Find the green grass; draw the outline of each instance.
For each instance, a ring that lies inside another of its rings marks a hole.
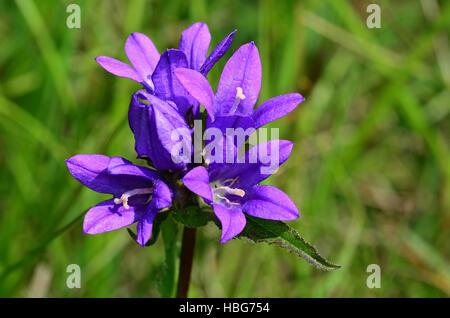
[[[212,225],[199,229],[190,296],[205,297],[448,297],[450,293],[450,155],[449,56],[450,4],[446,1],[378,1],[382,11],[382,29],[367,29],[365,22],[367,1],[205,1],[78,1],[82,11],[81,29],[69,29],[65,26],[69,1],[17,0],[0,2],[0,177],[0,297],[48,296],[59,297],[157,297],[159,280],[164,270],[164,248],[161,238],[153,247],[142,249],[130,239],[125,229],[95,236],[87,236],[82,233],[81,213],[106,197],[79,186],[66,169],[64,159],[78,153],[98,153],[123,156],[134,161],[133,139],[126,120],[130,96],[140,85],[109,75],[94,62],[95,55],[106,55],[125,60],[123,45],[129,32],[140,31],[150,36],[160,51],[178,45],[180,32],[196,20],[208,23],[215,45],[234,28],[238,29],[231,51],[253,39],[260,50],[263,68],[263,84],[258,104],[270,97],[296,91],[307,97],[297,110],[269,126],[280,128],[280,137],[296,142],[292,156],[276,175],[267,181],[286,191],[301,209],[301,219],[290,223],[325,256],[344,267],[334,272],[320,272],[295,256],[277,248],[234,240],[224,245],[219,244],[219,231]],[[66,266],[73,263],[81,265],[82,289],[67,289]],[[367,266],[374,263],[382,267],[381,289],[366,288]],[[216,87],[224,59],[210,73],[209,79]]]

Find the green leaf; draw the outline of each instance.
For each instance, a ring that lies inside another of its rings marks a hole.
[[[247,214],[247,223],[245,228],[237,238],[245,238],[255,243],[261,243],[274,244],[298,255],[317,268],[323,270],[335,270],[340,268],[341,266],[332,263],[319,254],[316,248],[302,238],[297,231],[280,221],[267,220],[249,216]]]
[[[210,221],[214,219],[214,214],[210,212],[201,209],[196,206],[188,206],[183,209],[184,210],[178,209],[172,211],[172,215],[176,221],[188,227],[199,227],[204,226]]]
[[[176,264],[178,253],[177,241],[178,227],[177,225],[171,217],[170,217],[165,220],[161,229],[164,244],[165,254],[164,264],[162,270],[160,278],[158,282],[158,289],[162,297],[173,297],[175,288]]]

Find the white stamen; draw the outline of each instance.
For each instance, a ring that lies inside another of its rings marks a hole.
[[[226,192],[230,194],[242,197],[245,195],[245,191],[240,189],[235,188],[231,188],[227,186],[222,186],[221,189],[222,189]]]
[[[215,183],[216,184],[212,184],[213,188],[213,193],[214,201],[216,202],[220,202],[221,200],[225,200],[228,204],[235,205],[239,205],[239,203],[233,202],[232,202],[224,195],[229,194],[241,197],[245,197],[245,191],[241,189],[236,188],[232,188],[229,186],[222,186],[221,184]],[[231,185],[232,184],[237,181],[237,178],[233,179],[231,179],[224,181],[227,182],[232,181]],[[217,201],[215,200],[218,199]]]
[[[226,201],[228,204],[233,205],[239,205],[239,203],[233,202],[232,202],[227,198],[218,194],[215,196]]]
[[[243,93],[243,91],[241,87],[237,87],[236,90],[236,94],[235,101],[232,108],[230,112],[232,114],[234,114],[237,109],[238,105],[239,105],[241,100],[245,99],[246,97]]]
[[[138,188],[126,192],[122,194],[120,198],[114,198],[114,204],[118,204],[122,203],[125,209],[129,209],[130,208],[128,204],[128,198],[135,195],[152,194],[153,192],[153,188]],[[150,196],[146,203],[150,202],[152,196]]]

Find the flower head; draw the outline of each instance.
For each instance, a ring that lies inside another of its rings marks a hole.
[[[114,230],[125,227],[137,222],[137,242],[143,246],[150,239],[152,231],[153,221],[159,210],[170,207],[172,199],[172,191],[159,173],[148,168],[137,166],[120,157],[109,157],[101,155],[80,154],[66,160],[67,167],[74,178],[92,190],[101,193],[113,194],[113,198],[102,202],[91,208],[86,214],[83,227],[86,234],[97,234]]]
[[[135,149],[139,158],[143,156],[149,157],[152,161],[154,167],[159,170],[172,170],[172,171],[184,169],[190,160],[190,156],[192,145],[191,131],[185,120],[179,113],[176,106],[173,102],[167,102],[143,90],[134,94],[131,101],[128,115],[130,126],[135,136]]]
[[[199,118],[199,106],[203,105],[207,111],[206,128],[218,128],[225,137],[218,142],[225,146],[217,154],[224,151],[227,158],[231,153],[232,163],[212,160],[212,152],[208,155],[206,148],[211,142],[206,142],[204,151],[207,167],[199,166],[187,172],[181,180],[188,189],[200,196],[211,206],[222,225],[222,244],[236,236],[244,229],[246,222],[245,214],[270,220],[293,220],[299,216],[297,208],[287,195],[275,187],[258,184],[275,172],[266,169],[270,163],[266,156],[277,158],[277,164],[282,164],[289,156],[293,145],[290,141],[276,140],[262,143],[250,149],[242,158],[238,158],[239,149],[247,139],[237,142],[226,133],[229,128],[256,129],[291,112],[304,98],[299,94],[288,94],[270,99],[254,110],[261,86],[261,63],[258,50],[253,42],[241,46],[225,64],[215,95],[206,77],[209,71],[226,52],[231,44],[236,31],[232,32],[207,56],[211,38],[207,24],[197,22],[182,32],[178,49],[169,49],[160,54],[150,39],[142,33],[132,33],[126,41],[125,52],[132,66],[103,55],[96,58],[97,62],[108,71],[118,76],[131,78],[145,86],[132,96],[128,115],[130,127],[135,137],[135,149],[139,158],[148,157],[157,170],[166,171],[182,170],[183,174],[190,169],[193,150],[192,131],[186,121],[187,112],[191,109],[195,118]],[[153,170],[136,166],[122,158],[97,155],[78,155],[66,161],[71,174],[82,183],[95,191],[113,194],[113,198],[99,204],[88,211],[84,224],[85,233],[94,234],[112,230],[138,222],[138,242],[143,245],[149,240],[155,215],[158,211],[171,205],[172,191],[161,176]]]
[[[300,94],[296,93],[288,94],[272,98],[268,100],[254,110],[261,86],[261,63],[258,50],[255,44],[251,42],[240,47],[227,62],[222,72],[216,94],[214,94],[209,82],[200,73],[190,69],[184,68],[175,69],[175,75],[186,89],[200,104],[204,106],[212,122],[218,117],[243,116],[251,117],[254,122],[255,129],[284,116],[296,108],[304,99]]]
[[[107,71],[117,76],[128,78],[140,83],[150,92],[154,92],[155,88],[154,81],[152,77],[160,59],[160,54],[150,38],[144,34],[137,32],[133,32],[127,39],[125,45],[125,51],[131,66],[123,62],[107,56],[100,56],[96,57],[96,61]],[[184,56],[186,63],[182,66],[200,71],[205,76],[214,65],[225,53],[231,44],[236,31],[231,32],[228,36],[224,38],[208,57],[206,57],[211,40],[211,36],[208,27],[205,23],[197,22],[182,32],[179,47]]]
[[[160,57],[159,53],[151,39],[142,33],[134,32],[127,39],[125,45],[125,51],[128,59],[131,63],[132,67],[127,64],[110,57],[104,56],[100,56],[96,57],[96,61],[107,71],[117,76],[131,79],[142,84],[148,90],[153,91],[154,87],[151,77]]]
[[[267,185],[257,185],[272,174],[264,173],[262,168],[268,165],[268,161],[264,159],[264,154],[269,156],[278,155],[280,165],[288,159],[294,143],[288,141],[278,140],[260,144],[254,147],[247,152],[242,160],[235,159],[234,164],[218,163],[208,168],[201,166],[194,168],[183,177],[182,181],[187,188],[203,198],[205,202],[213,207],[215,214],[222,224],[222,232],[221,243],[224,243],[237,235],[244,229],[246,222],[245,214],[261,218],[275,220],[292,220],[298,218],[299,212],[295,205],[285,193],[275,187]],[[275,141],[280,146],[275,148],[277,153],[273,153],[272,145]]]

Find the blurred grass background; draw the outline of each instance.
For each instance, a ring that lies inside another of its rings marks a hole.
[[[129,33],[139,31],[149,35],[160,51],[177,46],[181,31],[195,21],[208,22],[214,46],[234,28],[239,29],[227,58],[242,44],[254,40],[260,51],[263,68],[263,84],[258,104],[270,97],[296,91],[307,98],[297,110],[271,126],[280,128],[280,137],[296,142],[291,158],[269,182],[286,191],[301,209],[301,218],[291,224],[325,256],[344,267],[336,272],[322,272],[281,249],[234,240],[224,245],[219,244],[219,232],[212,224],[199,230],[190,297],[448,297],[450,293],[450,156],[449,152],[450,124],[450,80],[448,34],[450,27],[450,2],[433,0],[413,1],[374,1],[381,6],[381,29],[367,29],[365,8],[373,1],[276,1],[185,0],[157,1],[80,1],[17,0],[0,2],[0,241],[0,297],[157,297],[164,257],[162,239],[152,248],[141,248],[130,239],[125,229],[97,236],[83,236],[80,213],[106,197],[82,187],[69,175],[63,160],[77,153],[99,153],[135,159],[133,140],[126,119],[130,96],[141,85],[108,74],[93,61],[98,54],[126,60],[123,46]],[[66,288],[66,266],[73,263],[81,265],[82,289]],[[81,29],[66,28],[66,6],[73,2],[81,6]],[[372,263],[381,265],[381,289],[366,288],[366,267]],[[211,72],[209,78],[216,86],[225,58]]]

